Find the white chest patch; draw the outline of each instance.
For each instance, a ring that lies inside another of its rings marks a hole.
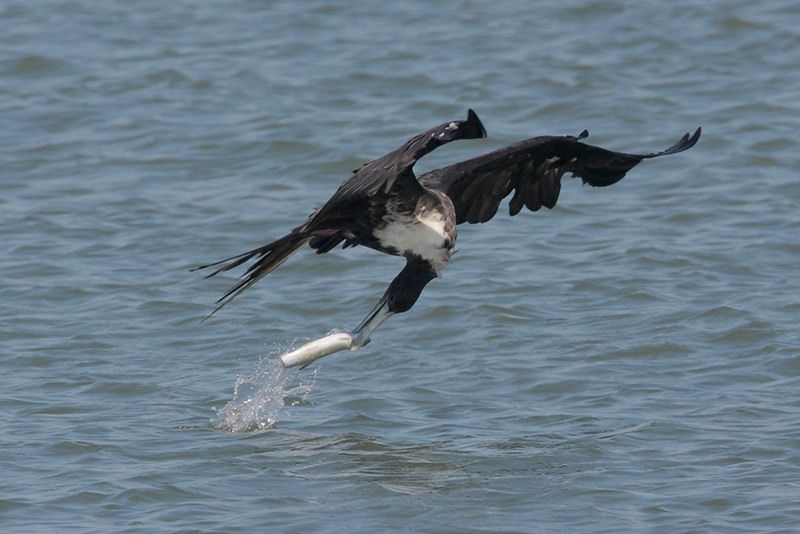
[[[450,258],[452,245],[445,229],[445,219],[437,209],[419,213],[413,216],[398,216],[385,218],[386,224],[383,228],[375,230],[374,234],[379,240],[382,246],[395,249],[401,254],[415,254],[430,262],[437,271],[447,265]]]

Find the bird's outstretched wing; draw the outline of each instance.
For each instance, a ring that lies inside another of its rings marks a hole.
[[[373,198],[389,194],[394,187],[422,191],[413,172],[413,166],[418,160],[438,147],[455,140],[486,137],[486,131],[476,113],[469,108],[466,120],[451,121],[441,124],[411,138],[397,149],[362,165],[337,190],[328,201],[314,213],[305,225],[310,228],[335,228],[340,226],[339,214],[358,213],[366,213]],[[312,241],[312,247],[326,251],[342,240],[337,237],[332,241],[326,238],[326,245],[320,248],[318,240]]]
[[[405,176],[413,176],[412,168],[418,160],[438,147],[455,140],[480,138],[486,136],[485,130],[476,113],[470,108],[466,120],[446,122],[412,137],[400,147],[374,160],[364,163],[360,168],[353,171],[353,175],[343,183],[331,199],[336,200],[342,197],[357,195],[371,195],[381,192],[387,193],[397,180]]]
[[[439,125],[409,139],[403,146],[396,150],[395,154],[401,158],[406,165],[413,166],[418,160],[438,147],[455,140],[464,139],[474,139],[486,137],[486,130],[474,110],[468,109],[467,118],[462,121],[453,121]]]
[[[554,208],[559,195],[562,177],[566,172],[582,179],[584,183],[597,187],[609,186],[622,179],[629,170],[645,159],[677,153],[692,148],[702,134],[699,127],[693,134],[686,134],[674,145],[663,151],[644,154],[630,154],[612,151],[581,142],[589,134],[586,130],[578,136],[556,136],[535,137],[469,160],[429,172],[418,178],[422,185],[443,191],[451,198],[455,206],[457,223],[482,223],[491,219],[497,211],[501,201],[513,191],[509,206],[510,215],[516,215],[524,206],[533,211],[544,207]]]

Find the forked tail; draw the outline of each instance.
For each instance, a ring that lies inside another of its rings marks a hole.
[[[191,271],[196,271],[219,265],[222,265],[205,277],[209,278],[237,267],[257,257],[257,259],[240,278],[239,282],[220,298],[216,301],[217,307],[207,316],[202,320],[206,320],[244,291],[268,274],[277,268],[312,237],[296,230],[291,233],[271,243],[225,259],[191,269]]]

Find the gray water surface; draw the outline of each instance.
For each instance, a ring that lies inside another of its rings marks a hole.
[[[2,532],[202,532],[793,532],[800,523],[800,177],[800,10],[796,2],[621,2],[617,1],[501,2],[57,2],[0,3],[0,523]],[[357,248],[316,256],[307,249],[204,324],[200,322],[236,275],[204,280],[188,268],[258,246],[300,223],[359,163],[385,153],[422,129],[464,116],[468,107],[478,110],[490,138],[445,146],[419,164],[421,172],[534,135],[592,133],[588,141],[622,151],[661,150],[701,124],[705,135],[687,153],[643,163],[612,189],[592,189],[567,180],[556,208],[459,228],[458,251],[444,277],[431,283],[413,310],[386,323],[362,351],[338,354],[278,382],[272,366],[277,354],[331,330],[356,326],[403,264],[401,260]],[[277,392],[246,432],[230,432],[226,410]]]

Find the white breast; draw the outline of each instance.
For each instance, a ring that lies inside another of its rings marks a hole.
[[[445,219],[441,212],[435,210],[422,210],[414,215],[387,215],[384,219],[387,224],[373,233],[379,240],[382,246],[395,249],[401,254],[414,254],[430,262],[437,271],[446,266],[450,259],[452,243],[445,229]]]

